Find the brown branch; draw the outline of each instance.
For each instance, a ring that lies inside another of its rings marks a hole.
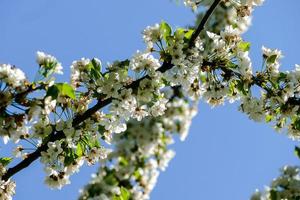
[[[207,11],[203,17],[200,23],[195,31],[191,37],[190,41],[189,42],[189,47],[192,47],[195,43],[195,41],[196,39],[204,28],[209,18],[212,14],[215,9],[222,0],[215,0],[208,10]]]
[[[13,167],[9,168],[6,173],[2,176],[2,180],[7,180],[15,174],[27,167],[33,162],[41,156],[41,152],[46,151],[48,147],[48,142],[51,142],[65,138],[64,132],[60,131],[53,131],[50,135],[49,139],[40,146],[37,150],[30,154],[23,160],[19,163]],[[96,112],[102,108],[108,105],[112,102],[112,97],[104,100],[99,100],[96,105],[95,105],[86,111],[81,115],[77,115],[73,120],[73,126],[76,126],[92,116]],[[193,47],[196,39],[204,28],[207,21],[212,14],[214,10],[220,2],[222,0],[215,0],[214,2],[208,10],[199,25],[197,29],[193,34],[189,42],[189,47]],[[147,75],[133,82],[129,85],[124,88],[130,88],[134,89],[138,88],[141,81],[147,78],[151,78]],[[165,72],[173,67],[171,63],[165,61],[162,65],[157,71],[161,72]]]
[[[34,92],[34,91],[43,89],[46,86],[42,85],[41,85],[37,87],[36,87],[32,84],[27,88],[28,89],[24,91],[16,94],[14,98],[16,100],[14,101],[24,106],[30,106],[27,104],[29,103],[25,101],[24,103],[24,101],[27,95],[30,93]]]

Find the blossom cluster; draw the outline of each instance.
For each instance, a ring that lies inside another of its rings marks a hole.
[[[288,199],[286,200],[293,199],[299,199],[300,197],[300,177],[299,172],[300,170],[298,166],[285,166],[281,169],[281,173],[280,176],[274,179],[271,184],[270,187],[266,186],[264,191],[262,192],[258,190],[252,195],[251,200],[263,200],[284,199]]]
[[[0,200],[12,200],[12,197],[15,193],[15,189],[16,185],[14,181],[10,180],[4,181],[5,180],[0,180]],[[5,174],[6,170],[5,166],[1,163],[0,164],[0,179]]]
[[[132,199],[149,199],[149,196],[156,183],[160,171],[164,171],[168,164],[175,154],[173,150],[168,149],[168,145],[173,144],[173,134],[178,134],[182,140],[186,136],[191,119],[196,114],[196,109],[192,103],[181,98],[176,97],[167,103],[167,109],[164,115],[160,117],[155,117],[147,118],[141,121],[132,120],[127,123],[127,130],[122,134],[114,135],[113,142],[115,146],[115,150],[107,157],[106,162],[101,164],[98,174],[93,176],[92,181],[82,190],[80,199],[111,199],[115,195],[119,195],[122,187],[128,189]]]
[[[169,100],[164,90],[179,84],[181,80],[186,82],[182,86],[184,90],[192,92],[192,85],[197,79],[199,65],[198,61],[202,60],[199,50],[201,51],[201,42],[187,52],[183,51],[187,39],[186,30],[180,31],[173,34],[165,22],[159,26],[162,39],[168,37],[170,44],[165,53],[172,57],[171,51],[178,56],[183,56],[189,63],[185,63],[184,59],[177,59],[176,66],[172,72],[160,70],[161,63],[158,58],[147,50],[143,52],[138,52],[129,60],[113,63],[107,66],[106,71],[102,70],[101,62],[97,59],[81,59],[72,63],[71,70],[71,84],[65,83],[57,83],[53,74],[61,74],[61,64],[51,55],[41,52],[37,52],[37,62],[39,66],[39,79],[27,84],[24,89],[11,94],[11,100],[1,108],[1,133],[5,142],[12,140],[18,144],[13,153],[14,157],[26,160],[31,154],[31,149],[23,145],[32,145],[36,150],[43,149],[40,154],[40,160],[44,165],[46,176],[45,183],[52,188],[61,188],[65,185],[70,183],[69,178],[73,173],[77,172],[84,162],[88,164],[93,164],[106,158],[109,151],[101,143],[110,143],[115,133],[124,133],[127,129],[126,122],[130,120],[141,121],[148,117],[156,118],[165,114]],[[1,81],[4,86],[3,93],[11,86],[4,75]],[[103,110],[106,104],[97,109],[93,108],[105,101],[109,102],[110,106]],[[179,118],[189,126],[191,115]],[[187,127],[182,126],[182,139],[187,133]],[[186,67],[190,64],[195,65],[190,70]],[[44,94],[36,98],[35,92]],[[173,52],[173,47],[179,48],[177,52]],[[179,73],[183,73],[184,77],[178,77]],[[5,69],[6,65],[2,65],[0,69]],[[167,162],[165,161],[160,165],[165,166]],[[170,75],[177,74],[177,78]],[[173,154],[168,152],[169,157]]]

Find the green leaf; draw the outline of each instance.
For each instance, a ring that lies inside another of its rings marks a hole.
[[[270,64],[274,63],[276,61],[277,57],[277,55],[276,54],[269,56],[267,59],[267,63]]]
[[[136,179],[137,180],[138,180],[142,177],[139,171],[137,169],[133,174]]]
[[[300,148],[296,146],[295,147],[294,152],[296,156],[300,159]]]
[[[104,177],[105,184],[106,182],[108,185],[112,185],[113,186],[118,185],[119,182],[118,181],[115,176],[113,172],[110,173]]]
[[[238,80],[236,81],[237,83],[237,89],[245,95],[247,95],[248,91],[247,93],[247,89],[246,91],[245,88],[243,81],[242,83],[242,80]]]
[[[96,60],[97,59],[92,59],[89,65],[90,66],[91,74],[95,79],[99,79],[102,75],[101,72],[102,68],[101,63]]]
[[[162,21],[160,25],[160,30],[163,36],[164,40],[168,41],[167,40],[167,37],[171,36],[172,31],[170,26],[164,21]]]
[[[60,93],[61,95],[71,97],[69,98],[74,99],[76,98],[75,96],[75,92],[72,86],[71,86],[67,83],[58,83],[57,85],[60,90]]]
[[[113,196],[113,200],[129,200],[130,196],[130,192],[126,189],[127,188],[121,187],[121,194],[119,195],[115,195]]]
[[[298,130],[300,130],[300,118],[295,118],[293,123],[294,127]]]
[[[193,29],[188,29],[190,30],[185,31],[185,33],[184,37],[188,40],[190,40],[191,36],[193,35],[194,31]]]
[[[76,155],[79,157],[81,157],[83,155],[85,147],[83,146],[85,145],[79,142],[77,145],[76,151]]]
[[[85,149],[87,147],[91,149],[94,147],[100,148],[100,143],[97,138],[89,137],[85,136],[80,139],[83,141],[81,141],[84,148],[82,149]]]
[[[127,160],[125,159],[127,158],[125,158],[121,156],[120,158],[119,156],[119,162],[121,166],[127,166],[129,164]]]
[[[130,60],[129,59],[125,59],[127,60],[120,61],[120,65],[124,67],[124,68],[128,68],[129,64],[130,64]]]
[[[52,86],[48,88],[46,95],[47,96],[51,96],[53,100],[54,99],[58,99],[57,98],[60,92],[56,85],[52,85]]]
[[[236,64],[232,62],[227,62],[226,65],[226,67],[231,68],[237,68],[237,64]]]
[[[177,29],[174,34],[175,35],[180,35],[184,34],[186,30],[182,28],[177,28]]]
[[[191,37],[195,30],[193,29],[189,29],[187,30],[182,28],[178,28],[175,32],[174,35],[184,35],[184,39],[188,41],[188,39],[189,41]]]
[[[40,68],[38,72],[39,74],[46,78],[54,72],[54,70],[58,63],[56,62],[47,62],[43,63],[43,65],[40,65]]]
[[[89,143],[90,148],[91,148],[95,147],[100,148],[100,144],[98,140],[96,139],[92,139],[94,140],[90,140]]]
[[[282,72],[279,73],[278,81],[285,80],[287,78],[287,74]]]
[[[238,44],[238,48],[244,52],[246,52],[250,50],[250,48],[251,44],[249,42],[245,42],[243,41]]]
[[[266,115],[265,120],[267,123],[272,121],[274,117],[271,115]]]
[[[113,200],[122,200],[120,196],[114,195],[113,198]]]
[[[200,75],[200,79],[202,83],[206,83],[207,82],[207,78],[206,74],[202,73]]]
[[[4,158],[0,158],[0,162],[3,166],[7,166],[13,159],[14,158],[6,157],[2,157]]]
[[[130,196],[130,192],[126,189],[127,188],[121,187],[121,196],[123,199],[124,200],[129,200]]]
[[[270,192],[270,199],[273,200],[278,200],[277,196],[277,192],[276,191],[272,189]]]
[[[71,86],[67,83],[57,83],[48,88],[46,96],[50,96],[54,99],[58,99],[57,98],[59,95],[66,96],[72,99],[75,99],[75,92],[72,86]]]
[[[91,61],[92,65],[93,65],[94,69],[100,72],[101,72],[101,64],[98,60],[97,62],[97,59],[93,58]]]
[[[78,157],[74,152],[72,149],[68,148],[69,149],[65,149],[65,154],[64,165],[67,166],[71,165]]]

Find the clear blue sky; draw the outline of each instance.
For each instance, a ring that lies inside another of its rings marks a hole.
[[[174,27],[193,23],[194,18],[192,13],[182,6],[177,5],[168,0],[150,0],[112,1],[90,0],[83,1],[75,0],[0,0],[0,63],[8,63],[15,64],[28,73],[28,77],[32,78],[37,67],[35,63],[35,52],[39,49],[54,55],[62,62],[66,70],[62,80],[66,80],[71,62],[82,57],[98,57],[104,62],[130,57],[136,50],[144,48],[140,34],[144,27],[164,20],[168,22]],[[248,199],[250,195],[257,187],[262,188],[264,184],[268,184],[278,173],[278,168],[286,164],[299,164],[293,153],[294,143],[284,135],[278,134],[269,125],[255,123],[249,120],[246,115],[239,112],[236,104],[230,104],[212,109],[200,102],[198,115],[194,120],[189,136],[184,143],[177,142],[173,147],[177,153],[166,172],[162,173],[151,199],[158,200],[193,200],[198,199],[221,200],[237,200]],[[285,57],[282,62],[284,70],[292,69],[295,63],[300,63],[299,49],[300,39],[299,34],[300,2],[295,0],[267,0],[264,6],[257,9],[254,14],[253,25],[244,38],[252,42],[251,53],[255,67],[259,68],[261,60],[260,51],[262,45],[283,50]],[[59,191],[50,190],[43,183],[44,176],[40,162],[36,163],[14,177],[17,182],[17,193],[14,200],[53,200],[77,199],[78,189],[88,181],[91,173],[96,171],[96,167],[84,167],[79,174],[72,176],[72,184]],[[7,152],[1,148],[0,155]]]

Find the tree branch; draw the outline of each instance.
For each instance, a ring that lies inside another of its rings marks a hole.
[[[196,30],[192,35],[189,42],[189,47],[192,47],[195,43],[195,41],[196,39],[204,28],[209,18],[212,14],[215,9],[222,0],[215,0],[208,10],[207,11],[201,21]]]
[[[55,129],[50,135],[49,139],[40,146],[37,150],[30,154],[23,160],[19,163],[13,167],[9,168],[6,173],[2,176],[2,180],[6,181],[15,174],[27,167],[33,162],[41,156],[41,152],[47,150],[48,146],[47,147],[48,142],[53,142],[65,138],[64,132],[60,131],[56,132]],[[81,115],[77,115],[73,120],[73,126],[76,126],[92,116],[95,113],[102,108],[108,105],[112,102],[112,98],[106,98],[108,99],[98,101],[97,104],[90,108]],[[212,14],[214,10],[221,1],[222,0],[215,0],[204,16],[200,23],[198,27],[191,37],[188,47],[193,47],[196,39],[204,28],[207,21]],[[151,78],[147,75],[133,82],[129,85],[124,88],[130,88],[134,89],[138,88],[141,81],[147,78]],[[173,67],[171,63],[165,61],[160,68],[156,70],[160,72],[165,72]]]

